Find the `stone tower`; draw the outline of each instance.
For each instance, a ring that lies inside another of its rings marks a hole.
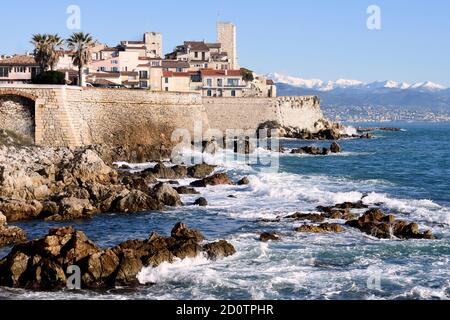
[[[222,51],[227,53],[230,61],[230,68],[234,70],[239,69],[237,53],[237,44],[236,27],[234,24],[227,22],[218,22],[217,27],[217,42],[222,44]]]
[[[163,55],[163,38],[161,33],[153,32],[146,32],[144,35],[144,40],[146,48],[149,53],[155,57],[162,57]]]

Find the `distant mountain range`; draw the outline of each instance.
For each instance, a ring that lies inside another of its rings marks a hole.
[[[358,80],[348,80],[342,79],[334,81],[324,81],[317,79],[304,79],[275,73],[268,76],[276,82],[278,87],[278,95],[282,96],[297,95],[316,95],[320,96],[322,103],[325,107],[334,106],[372,106],[397,107],[403,110],[418,111],[427,111],[443,113],[450,113],[450,88],[431,82],[424,82],[412,84],[404,82],[398,82],[390,80],[386,81],[366,83]]]

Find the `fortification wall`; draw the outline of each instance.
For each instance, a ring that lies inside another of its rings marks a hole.
[[[46,146],[76,146],[98,144],[134,145],[138,144],[171,146],[172,133],[176,129],[187,129],[193,138],[195,128],[201,127],[204,132],[211,128],[220,130],[224,133],[229,129],[247,130],[255,129],[262,123],[269,121],[276,121],[282,125],[299,127],[315,131],[315,123],[323,118],[318,97],[243,98],[202,98],[199,94],[191,93],[157,92],[134,90],[102,89],[59,86],[41,86],[24,85],[20,86],[0,86],[0,128],[10,129],[21,134],[32,135],[34,117],[34,132],[36,144]],[[17,117],[18,121],[14,124],[11,117]]]
[[[156,144],[162,141],[169,143],[174,130],[179,128],[189,130],[192,136],[196,120],[206,129],[210,128],[207,117],[199,95],[187,93],[173,93],[130,90],[86,89],[76,95],[72,95],[68,100],[73,119],[78,119],[77,128],[82,145],[109,143],[120,144]]]
[[[315,123],[324,117],[320,107],[320,100],[314,96],[308,96],[304,97],[289,97],[267,98],[204,98],[203,103],[206,109],[211,128],[218,129],[224,131],[228,129],[245,129],[243,130],[256,129],[261,124],[268,121],[275,121],[284,126],[290,126],[303,128],[315,132],[316,130]]]

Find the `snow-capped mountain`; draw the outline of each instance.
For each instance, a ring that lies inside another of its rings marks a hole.
[[[383,89],[410,90],[414,90],[424,92],[438,92],[447,89],[445,86],[428,81],[411,84],[404,82],[398,82],[391,80],[367,83],[356,80],[341,79],[334,81],[325,81],[318,79],[306,79],[285,75],[277,73],[267,75],[277,83],[279,83],[305,89],[310,89],[322,92],[326,92],[341,89],[350,89],[367,90],[369,91]]]
[[[278,91],[278,95],[282,96],[305,95],[319,95],[322,102],[322,106],[326,107],[337,106],[390,106],[398,110],[413,110],[422,112],[426,109],[441,112],[450,112],[450,89],[438,84],[431,82],[422,82],[411,84],[404,82],[398,82],[390,80],[366,83],[361,81],[340,79],[335,81],[325,81],[318,79],[313,79],[309,80],[275,73],[267,75],[277,83]]]

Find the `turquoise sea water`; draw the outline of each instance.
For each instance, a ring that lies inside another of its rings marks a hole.
[[[146,213],[127,216],[115,215],[100,215],[89,221],[67,223],[47,223],[36,221],[16,224],[28,232],[31,239],[45,235],[50,227],[69,225],[86,232],[91,239],[103,246],[112,246],[125,240],[145,238],[154,230],[166,235],[177,221],[182,221],[202,231],[209,240],[225,239],[234,244],[238,252],[235,256],[216,262],[210,262],[201,257],[164,265],[154,269],[144,269],[138,278],[145,285],[136,289],[118,289],[101,293],[80,292],[39,293],[0,288],[0,298],[25,299],[53,298],[64,299],[83,298],[106,299],[450,299],[450,162],[450,123],[390,123],[380,125],[402,127],[403,132],[377,132],[375,140],[346,140],[341,142],[345,152],[340,155],[318,156],[281,155],[279,172],[259,172],[257,166],[248,166],[241,161],[227,159],[223,169],[236,179],[249,175],[251,183],[247,186],[222,186],[203,189],[202,193],[211,205],[203,209],[189,205],[197,197],[183,196],[187,206],[161,213]],[[438,241],[413,241],[379,240],[348,228],[341,234],[328,234],[312,235],[295,233],[293,229],[300,224],[288,220],[277,223],[269,223],[260,221],[299,212],[314,212],[316,206],[361,200],[362,196],[367,204],[381,204],[385,210],[403,219],[418,222],[423,229],[433,229]],[[259,234],[265,231],[277,231],[284,241],[266,244],[258,242]],[[290,149],[315,143],[289,140],[281,143]],[[208,161],[220,164],[225,160],[218,156]],[[6,255],[10,248],[0,249],[0,256]],[[331,142],[316,143],[327,147]],[[181,180],[181,184],[188,184],[190,180]],[[378,126],[371,123],[364,126]]]

